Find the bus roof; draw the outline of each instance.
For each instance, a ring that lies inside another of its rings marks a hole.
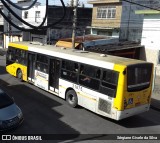
[[[118,64],[124,66],[130,65],[133,64],[141,63],[145,63],[146,61],[137,60],[133,59],[120,57],[116,56],[107,55],[96,53],[85,51],[84,51],[73,49],[61,47],[57,47],[54,45],[44,45],[36,43],[26,42],[15,42],[8,45],[15,47],[17,47],[14,45],[18,45],[19,49],[22,45],[22,47],[27,46],[29,51],[35,52],[52,56],[65,59],[79,62],[87,64],[94,65],[100,67],[109,68],[109,64],[113,69],[114,64]]]

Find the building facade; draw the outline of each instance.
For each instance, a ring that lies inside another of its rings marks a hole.
[[[90,29],[91,27],[91,34],[102,35],[108,36],[117,37],[121,40],[119,41],[140,41],[141,37],[142,28],[143,20],[143,16],[141,15],[137,15],[135,14],[135,10],[141,9],[143,8],[130,2],[132,2],[132,0],[128,0],[129,2],[127,2],[119,0],[88,0],[88,3],[93,4],[92,23]],[[140,0],[134,0],[135,3],[144,3]]]
[[[40,3],[36,3],[33,7],[28,10],[20,10],[10,5],[10,8],[21,18],[27,22],[33,25],[34,26],[38,26],[40,24],[44,17],[45,13],[45,6],[41,6],[41,4]],[[32,39],[32,33],[34,33],[34,29],[32,32],[27,32],[19,30],[14,27],[5,20],[4,21],[4,46],[2,47],[6,48],[8,47],[8,43],[10,42],[21,41],[27,41]],[[16,18],[4,7],[4,11],[5,15],[6,15],[11,19],[13,23],[20,27],[28,29],[29,27],[25,25]],[[16,4],[21,7],[26,7],[30,6],[33,2],[33,0],[18,0]]]
[[[120,41],[126,41],[124,40],[131,41],[135,41],[140,42],[141,40],[142,29],[143,23],[143,15],[139,15],[135,14],[135,11],[140,9],[141,10],[146,8],[138,5],[136,4],[146,5],[145,1],[146,2],[149,0],[144,1],[140,0],[127,0],[131,2],[131,3],[124,1],[122,1],[122,13],[121,17],[120,32],[119,37]],[[133,2],[135,3],[132,3]]]
[[[88,0],[89,5],[90,4],[93,4],[92,21],[91,27],[89,27],[91,30],[91,34],[100,35],[110,36],[115,37],[119,37],[119,33],[121,17],[122,13],[122,4],[121,0]]]
[[[12,42],[21,40],[24,41],[38,41],[44,43],[52,44],[56,42],[61,38],[72,37],[73,23],[73,7],[66,7],[66,14],[63,20],[62,21],[57,23],[60,19],[63,15],[63,10],[62,6],[49,6],[48,9],[48,13],[47,18],[43,26],[52,25],[50,24],[56,23],[56,24],[50,27],[51,28],[46,28],[40,31],[34,30],[33,30],[29,32],[25,32],[17,29],[10,25],[5,21],[4,34],[5,32],[4,39],[4,44],[5,42],[4,48],[5,48],[9,47],[7,46],[10,40]],[[42,22],[45,16],[46,10],[46,6],[44,6],[37,2],[33,7],[28,10],[19,10],[11,6],[12,10],[16,12],[16,14],[20,17],[25,21],[34,26],[39,26]],[[91,24],[91,20],[92,10],[91,8],[78,7],[77,10],[77,21],[76,26],[77,24],[76,32],[76,36],[82,36],[85,32],[86,26]],[[22,27],[26,29],[31,28],[21,22],[20,22],[15,18],[11,15],[11,18],[14,23],[16,23],[17,26]],[[29,1],[25,2],[26,1],[21,1],[16,4],[22,7],[26,7],[30,5],[34,2],[33,1]],[[5,8],[5,12],[7,16],[9,13]]]

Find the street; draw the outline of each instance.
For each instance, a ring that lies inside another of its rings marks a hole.
[[[72,108],[62,99],[43,90],[38,88],[31,84],[24,82],[20,82],[14,77],[6,73],[5,68],[5,56],[0,56],[0,87],[10,95],[14,97],[14,99],[18,106],[22,109],[24,116],[24,121],[21,126],[14,130],[7,132],[7,134],[74,134],[78,135],[83,134],[91,134],[95,135],[100,134],[159,134],[160,128],[160,114],[158,111],[151,109],[148,112],[125,119],[118,122],[98,115],[87,110],[81,107],[76,108]],[[145,140],[142,142],[146,142]]]

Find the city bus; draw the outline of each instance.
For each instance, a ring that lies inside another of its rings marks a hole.
[[[21,81],[29,82],[40,88],[49,92],[52,94],[64,99],[72,107],[81,106],[97,114],[116,120],[120,120],[149,110],[150,106],[152,88],[153,68],[153,64],[145,61],[119,57],[103,54],[94,53],[86,51],[80,50],[71,49],[62,47],[57,47],[53,45],[46,45],[33,42],[15,42],[9,44],[8,50],[6,56],[6,71],[10,74],[16,77]]]

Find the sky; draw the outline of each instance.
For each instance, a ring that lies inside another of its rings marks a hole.
[[[61,5],[61,4],[60,0],[49,0],[49,4],[56,5]],[[87,0],[79,0],[80,3],[84,3],[85,5],[85,7],[92,7],[92,5],[88,4],[87,5]],[[46,0],[38,0],[38,2],[39,2],[43,5],[45,5]],[[66,6],[67,3],[69,3],[69,0],[63,0]],[[13,2],[17,2],[17,0],[10,0]]]

